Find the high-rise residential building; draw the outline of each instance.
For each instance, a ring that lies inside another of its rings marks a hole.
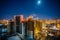
[[[28,20],[28,25],[27,23],[28,29],[28,34],[31,39],[34,39],[34,21],[32,20]]]
[[[34,20],[34,37],[36,40],[39,39],[40,40],[42,31],[41,32],[42,28],[42,22],[38,19],[39,20]],[[40,36],[39,37],[39,35],[40,35]]]
[[[20,16],[14,16],[14,21],[16,28],[16,32],[18,33],[22,33],[22,30],[21,32],[22,28],[20,26]],[[21,29],[20,29],[20,28],[21,28]]]
[[[2,24],[0,24],[0,40],[6,40],[7,38],[7,26]]]
[[[27,40],[27,34],[28,30],[27,21],[24,22],[25,28],[25,40]]]
[[[7,29],[7,31],[9,35],[14,35],[16,32],[16,28],[14,24],[14,21],[10,20],[8,20],[7,26],[8,24]]]
[[[26,40],[30,40],[28,39],[33,40],[34,38],[34,23],[33,18],[34,17],[30,16],[29,16],[27,21],[26,19],[25,26],[25,32]]]
[[[14,21],[16,28],[16,32],[20,33],[21,35],[22,33],[22,22],[24,21],[23,16],[24,15],[16,15],[18,16],[14,16]]]

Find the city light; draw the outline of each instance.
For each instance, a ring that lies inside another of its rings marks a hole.
[[[15,15],[13,20],[7,20],[7,21],[4,20],[0,20],[0,30],[2,31],[1,34],[5,34],[3,36],[8,34],[9,37],[11,35],[12,37],[14,36],[15,37],[17,38],[16,36],[22,37],[20,38],[22,40],[23,39],[23,40],[29,40],[31,39],[34,40],[34,37],[36,40],[45,40],[47,36],[49,35],[49,36],[60,36],[60,20],[59,19],[57,19],[57,23],[56,23],[56,20],[51,19],[51,20],[47,20],[47,19],[46,20],[41,20],[41,19],[39,19],[39,17],[38,18],[36,14],[33,14],[29,16],[25,20],[23,15],[19,15],[20,16],[16,15],[16,16]],[[11,37],[8,38],[8,39],[12,39]],[[35,20],[34,18],[36,18]],[[55,33],[53,34],[53,32]],[[25,39],[24,37],[26,37]],[[7,24],[5,25],[5,24]],[[50,25],[52,25],[50,26]],[[7,22],[8,21],[8,22]],[[17,33],[17,34],[16,33]],[[1,35],[2,36],[2,35]],[[13,35],[13,36],[12,35]],[[15,35],[15,36],[14,36]],[[28,37],[27,36],[28,36]],[[7,37],[6,37],[7,38]],[[13,39],[14,39],[14,38]]]

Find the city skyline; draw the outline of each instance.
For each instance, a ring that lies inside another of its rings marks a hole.
[[[34,17],[32,15],[24,19],[24,16],[22,15],[15,15],[13,20],[0,20],[0,33],[1,37],[0,35],[1,40],[17,40],[15,39],[22,40],[41,40],[39,39],[45,40],[49,40],[49,39],[50,38],[50,40],[51,40],[55,39],[54,40],[56,39],[59,39],[60,37],[60,19],[55,19],[49,20],[51,19],[47,20],[42,20],[37,17],[35,20]],[[36,16],[35,14],[34,16]],[[49,37],[47,36],[51,36]],[[52,37],[54,38],[51,38]],[[55,37],[56,37],[57,38],[55,38]]]

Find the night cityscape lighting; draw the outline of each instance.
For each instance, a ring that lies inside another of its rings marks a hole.
[[[60,40],[60,8],[59,10],[60,6],[60,1],[58,0],[0,0],[0,40]]]
[[[32,15],[28,17],[27,17],[25,20],[23,15],[15,15],[13,20],[10,19],[6,20],[0,20],[0,39],[2,40],[52,40],[59,39],[60,33],[60,19],[46,19],[44,20],[40,19],[37,17],[32,16]],[[15,38],[16,38],[17,39],[15,39]]]

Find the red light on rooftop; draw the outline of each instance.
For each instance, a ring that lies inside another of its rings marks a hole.
[[[23,15],[20,15],[20,22],[24,22],[24,18]]]

